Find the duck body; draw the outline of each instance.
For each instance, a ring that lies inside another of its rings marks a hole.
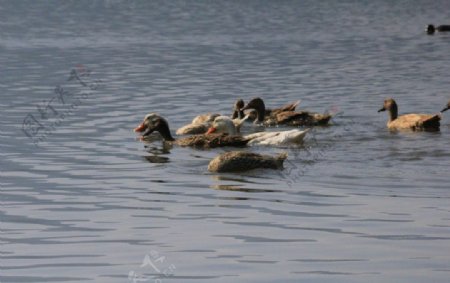
[[[290,126],[306,126],[327,125],[332,117],[332,115],[328,114],[322,114],[305,111],[298,111],[288,110],[288,108],[283,109],[279,109],[276,111],[273,110],[269,112],[269,115],[266,115],[266,110],[264,102],[261,98],[257,97],[249,101],[241,110],[250,109],[255,109],[257,113],[257,118],[254,123],[261,123],[267,126],[283,125]]]
[[[246,171],[259,168],[276,169],[282,169],[284,160],[288,157],[286,153],[282,153],[276,156],[264,155],[249,152],[237,151],[232,151],[221,154],[210,161],[208,166],[208,170],[212,172],[239,172]]]
[[[441,32],[450,32],[450,25],[441,25],[437,26],[437,27],[431,24],[427,26],[427,30],[426,28],[428,34],[434,34],[436,31]]]
[[[231,114],[232,119],[239,118],[237,117],[242,118],[247,115],[249,116],[249,119],[254,120],[257,118],[257,114],[255,110],[251,109],[246,109],[244,113],[243,107],[244,108],[245,107],[245,103],[242,99],[238,99],[235,103],[234,106],[234,110],[232,116]],[[300,104],[301,100],[297,100],[299,101],[292,102],[285,105],[281,107],[273,109],[265,109],[265,116],[275,115],[282,112],[289,111],[294,111],[296,107]]]
[[[199,115],[194,118],[193,119],[191,123],[183,126],[178,129],[177,128],[176,134],[179,135],[198,134],[202,134],[206,132],[210,126],[210,125],[215,118],[215,117],[219,116],[219,114],[215,114],[207,113],[209,114],[205,114]]]
[[[145,137],[156,131],[160,133],[164,141],[181,146],[189,146],[199,148],[212,148],[228,146],[241,147],[246,146],[249,140],[241,136],[231,136],[227,134],[199,135],[195,135],[178,139],[174,139],[171,134],[167,120],[156,114],[150,114],[145,116],[144,121],[134,130],[137,132],[143,132],[142,136]]]
[[[394,99],[390,98],[385,100],[382,108],[377,112],[388,111],[389,113],[389,119],[387,123],[388,129],[395,130],[403,130],[407,129],[416,131],[417,130],[423,130],[438,131],[440,127],[440,122],[441,116],[438,114],[407,114],[398,116],[398,107]]]
[[[245,135],[242,137],[248,141],[248,145],[267,145],[276,146],[294,144],[301,143],[309,129],[301,131],[302,130],[295,129],[291,130],[283,131],[261,132]],[[223,133],[231,135],[229,136],[234,136],[238,134],[235,126],[233,122],[229,117],[224,116],[220,116],[215,119],[207,133]]]

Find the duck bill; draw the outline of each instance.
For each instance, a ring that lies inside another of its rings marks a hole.
[[[216,132],[217,129],[213,127],[210,127],[206,133],[206,134],[210,134]]]
[[[379,108],[378,113],[381,112],[385,111],[386,109],[384,107],[380,109]]]
[[[134,132],[144,132],[142,131],[146,130],[147,127],[146,126],[144,123],[141,123],[138,127],[134,128]]]

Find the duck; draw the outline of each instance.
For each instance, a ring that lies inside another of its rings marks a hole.
[[[396,102],[393,98],[389,98],[385,100],[382,108],[378,110],[378,112],[387,111],[389,112],[389,119],[387,123],[388,129],[395,130],[409,129],[412,130],[439,130],[441,116],[438,114],[407,114],[398,116],[398,107]]]
[[[241,136],[231,136],[227,134],[220,134],[206,135],[202,134],[198,135],[194,135],[178,139],[173,138],[170,131],[168,123],[166,119],[154,113],[152,113],[145,116],[143,122],[139,126],[135,128],[135,132],[142,132],[142,139],[143,139],[155,131],[159,132],[165,142],[185,147],[187,146],[199,148],[212,148],[228,146],[242,147],[246,146],[249,140]]]
[[[179,135],[200,134],[202,134],[206,132],[210,126],[210,125],[215,118],[221,114],[219,114],[213,113],[215,114],[208,113],[206,114],[199,115],[195,117],[194,117],[191,123],[183,126],[178,129],[177,128],[176,134]]]
[[[440,111],[442,113],[448,110],[449,108],[450,110],[450,101],[448,102],[446,107]]]
[[[276,111],[272,110],[267,116],[264,102],[261,98],[257,97],[250,100],[241,110],[251,109],[255,109],[257,113],[257,118],[254,122],[258,124],[263,124],[267,126],[281,125],[296,126],[306,126],[327,125],[333,115],[329,114],[323,114],[315,113],[304,111],[296,111],[290,110]]]
[[[251,134],[246,135],[242,136],[249,141],[247,145],[260,145],[279,146],[284,145],[297,144],[302,142],[306,134],[310,129],[302,130],[294,129],[292,130],[281,131],[263,132],[259,132]],[[223,133],[234,136],[239,134],[234,123],[232,119],[226,116],[218,116],[214,121],[206,134],[217,133]]]
[[[287,158],[287,153],[281,153],[275,156],[261,154],[243,151],[229,151],[221,154],[210,161],[208,167],[208,171],[213,172],[239,172],[246,171],[259,168],[274,169],[282,169],[284,160]]]
[[[440,25],[436,27],[434,25],[430,24],[429,23],[426,30],[428,34],[434,34],[436,31],[441,32],[449,32],[450,30],[450,25]]]
[[[265,115],[269,116],[269,115],[278,113],[286,111],[294,111],[296,107],[300,104],[301,100],[297,100],[297,101],[292,102],[285,105],[281,107],[273,109],[265,109]],[[244,111],[241,109],[244,108],[245,104],[243,99],[239,99],[235,102],[234,106],[233,113],[231,117],[234,119],[238,117],[244,117]],[[257,112],[253,109],[250,109],[246,110],[250,112],[247,114],[251,116],[248,118],[255,121],[256,117]]]

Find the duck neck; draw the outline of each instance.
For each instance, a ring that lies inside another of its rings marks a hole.
[[[265,110],[266,112],[265,105],[262,103],[256,108],[255,109],[257,113],[257,117],[255,121],[256,123],[260,123],[264,122],[265,116]]]
[[[232,115],[231,118],[234,119],[238,118],[240,119],[244,118],[244,112],[241,110],[234,110]]]
[[[393,104],[389,110],[389,122],[391,122],[395,120],[396,118],[397,120],[398,114],[398,108],[396,104]]]
[[[164,140],[169,141],[175,141],[175,140],[172,136],[169,129],[168,125],[165,124],[161,126],[159,130],[158,130],[161,135],[162,136]]]

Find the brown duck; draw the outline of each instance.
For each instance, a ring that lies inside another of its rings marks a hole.
[[[441,116],[438,114],[407,114],[398,116],[398,107],[394,99],[390,98],[385,100],[382,108],[378,110],[378,112],[387,111],[389,112],[389,119],[387,125],[388,129],[395,129],[400,130],[400,129],[423,130],[439,130]]]
[[[257,97],[249,101],[241,110],[251,109],[255,109],[257,113],[257,118],[254,123],[262,123],[268,126],[278,125],[299,126],[306,126],[325,125],[329,122],[333,115],[327,114],[323,114],[315,113],[304,111],[297,111],[289,110],[285,108],[276,109],[271,111],[267,114],[264,102],[261,98]]]
[[[301,100],[297,100],[299,101],[292,102],[285,105],[281,107],[273,109],[265,109],[265,115],[268,116],[272,114],[274,115],[279,113],[281,112],[290,111],[294,111],[296,107],[300,104]],[[245,115],[243,109],[245,105],[244,101],[241,99],[239,99],[235,102],[234,107],[233,113],[232,115],[232,119],[238,118],[236,117],[243,118]],[[250,114],[249,118],[250,120],[254,120],[257,118],[256,114],[256,110],[254,113],[248,113]],[[250,107],[249,110],[251,109]]]
[[[142,137],[144,138],[152,133],[156,131],[159,132],[163,139],[168,142],[182,146],[188,146],[200,148],[212,148],[228,146],[242,147],[247,145],[250,140],[240,136],[232,136],[224,134],[195,135],[178,139],[174,139],[171,134],[167,120],[156,114],[150,114],[145,116],[144,121],[134,130],[137,132],[143,132]]]
[[[232,151],[221,154],[210,161],[208,166],[208,170],[212,172],[240,172],[259,168],[276,169],[282,169],[284,160],[288,157],[286,153],[282,153],[276,156],[264,155],[249,152],[239,151]]]
[[[450,110],[450,100],[447,105],[444,109],[441,110],[441,114],[442,113],[448,110],[449,108]]]

